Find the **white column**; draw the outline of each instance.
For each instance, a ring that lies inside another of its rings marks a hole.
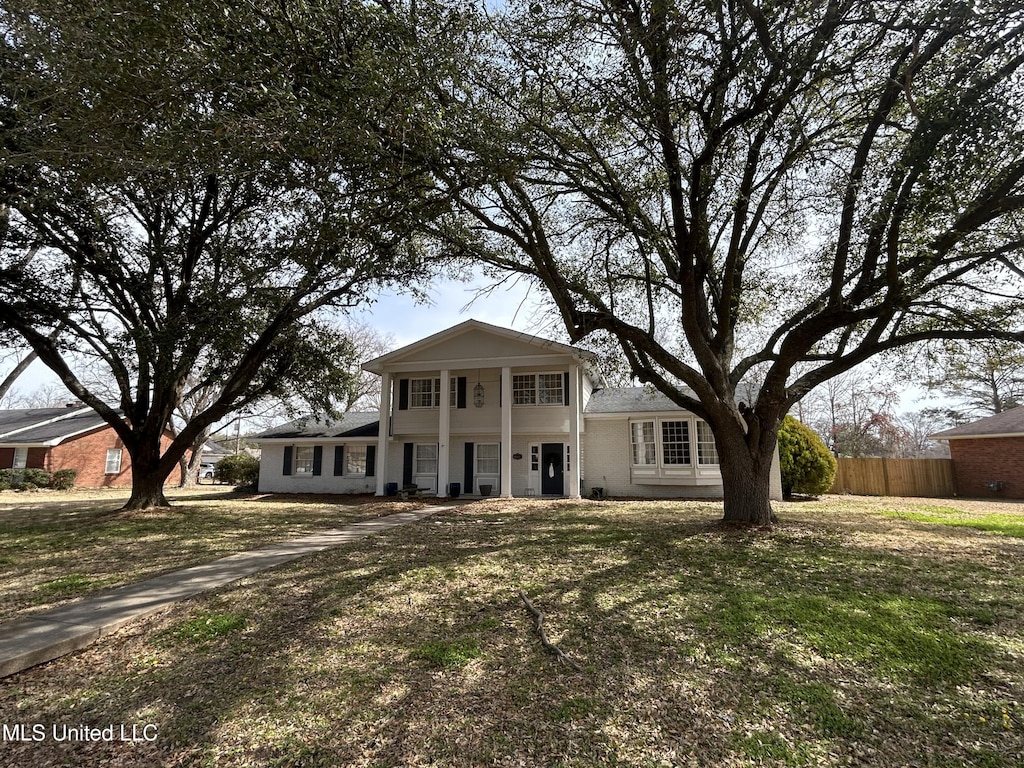
[[[387,453],[390,424],[392,380],[390,373],[384,372],[381,378],[381,391],[379,415],[379,429],[376,462],[376,496],[385,496],[385,486],[388,463],[388,457]]]
[[[500,476],[501,496],[505,498],[511,498],[512,452],[512,376],[510,367],[503,367],[501,377],[501,427]]]
[[[580,431],[582,406],[581,402],[580,371],[579,365],[575,364],[570,367],[569,382],[570,414],[568,439],[570,467],[567,492],[568,498],[581,498],[581,474]]]
[[[442,498],[448,497],[449,467],[450,413],[450,370],[444,370],[440,371],[439,416],[438,439],[438,462],[437,497]]]

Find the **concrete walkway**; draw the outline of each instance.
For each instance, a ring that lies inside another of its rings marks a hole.
[[[397,513],[254,550],[234,554],[204,565],[191,567],[118,588],[0,625],[0,677],[4,677],[83,648],[132,620],[152,614],[178,601],[219,587],[253,574],[368,535],[417,521],[452,506],[432,506],[417,511]]]

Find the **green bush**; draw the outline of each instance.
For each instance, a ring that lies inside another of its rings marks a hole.
[[[41,488],[49,488],[51,480],[51,473],[45,470],[36,468],[29,468],[21,470],[22,474],[21,488],[25,490]]]
[[[8,469],[2,469],[0,472],[0,491],[11,489],[11,476],[12,470]]]
[[[50,484],[51,488],[57,490],[70,490],[73,488],[77,474],[77,470],[73,469],[61,469],[52,473]]]
[[[251,455],[244,453],[240,453],[225,457],[218,462],[215,468],[215,478],[220,481],[238,486],[249,486],[256,487],[258,483],[259,471],[259,461]]]
[[[836,474],[837,462],[821,439],[815,432],[788,414],[782,424],[779,435],[779,447],[782,483],[784,497],[789,498],[795,493],[815,496],[825,493],[831,488]]]

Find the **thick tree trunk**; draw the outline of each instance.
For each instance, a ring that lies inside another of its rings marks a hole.
[[[776,521],[770,499],[772,464],[776,438],[774,434],[762,439],[758,445],[750,446],[742,433],[737,430],[722,429],[723,435],[716,434],[723,484],[724,511],[723,523],[765,526]]]
[[[166,507],[170,506],[164,494],[164,477],[158,472],[152,472],[140,475],[136,470],[133,463],[133,477],[131,497],[122,509],[126,511],[144,510],[159,507]]]
[[[150,436],[143,436],[134,450],[130,450],[132,462],[132,495],[122,509],[126,511],[143,510],[159,507],[166,507],[170,506],[164,493],[164,484],[177,462],[171,463],[161,456],[161,442],[159,438],[154,439]]]

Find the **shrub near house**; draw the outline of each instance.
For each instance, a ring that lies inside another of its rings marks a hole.
[[[784,419],[779,435],[779,448],[783,493],[786,499],[797,493],[815,496],[826,493],[832,487],[837,468],[836,460],[818,435],[791,415],[787,415]]]
[[[259,460],[248,454],[240,453],[225,457],[218,462],[215,468],[215,479],[225,483],[240,486],[257,486],[259,477]]]

